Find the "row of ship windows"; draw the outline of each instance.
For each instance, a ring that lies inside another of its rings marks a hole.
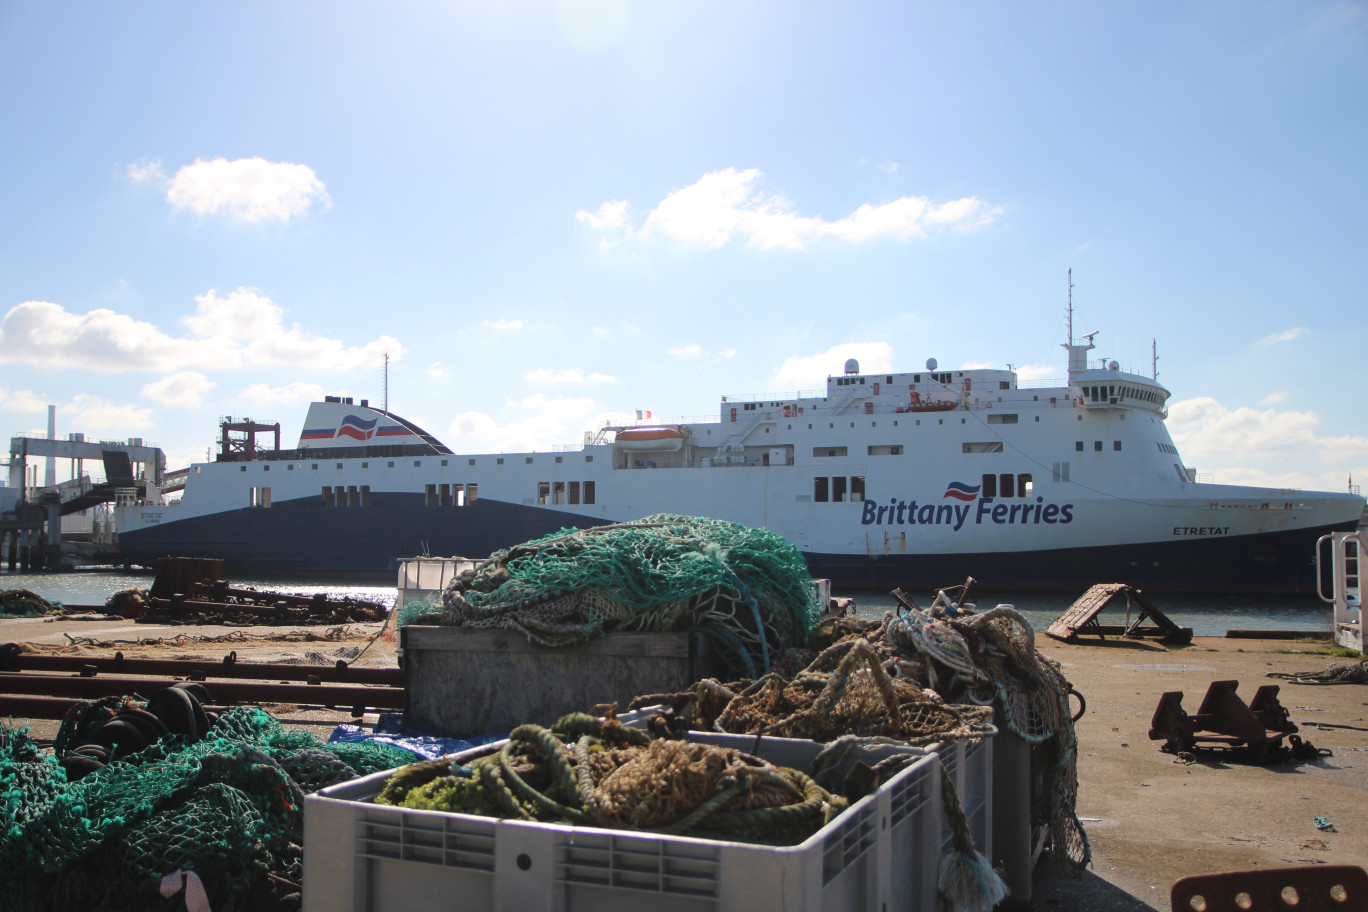
[[[1097,440],[1093,442],[1093,452],[1102,452],[1104,448],[1103,441]],[[1112,445],[1113,451],[1122,451],[1122,441],[1118,440],[1113,440]],[[1075,446],[1076,452],[1083,452],[1085,448],[1085,441],[1076,441]]]
[[[425,488],[426,506],[463,506],[475,503],[478,499],[478,484],[428,484]],[[320,504],[324,507],[369,507],[371,503],[371,489],[369,485],[326,485],[321,487]],[[250,489],[249,506],[259,508],[270,508],[272,500],[272,489],[268,486],[255,486]]]
[[[813,502],[860,502],[866,499],[866,476],[815,477],[812,498]],[[1030,498],[1034,493],[1034,483],[1032,474],[982,474],[980,496],[987,498]],[[1055,480],[1060,481],[1059,463],[1055,466]],[[1068,463],[1063,466],[1064,481],[1068,479]]]
[[[260,464],[263,471],[269,472],[271,468],[271,463],[261,462]],[[502,457],[495,457],[495,465],[504,465],[506,460]],[[558,464],[563,463],[564,456],[558,455],[554,457],[554,462]],[[467,460],[468,466],[477,466],[477,459],[471,458]],[[286,471],[292,471],[296,470],[296,464],[286,464]],[[413,460],[413,467],[422,467],[423,460]],[[583,460],[587,463],[593,462],[593,455],[585,455]],[[525,464],[533,464],[535,457],[529,456],[525,458]],[[447,467],[449,463],[448,459],[443,459],[439,461],[441,467]],[[396,464],[394,460],[388,460],[386,464],[388,468],[394,468]],[[360,467],[364,469],[369,469],[369,461],[362,461]],[[334,467],[339,470],[344,469],[344,463],[338,461]],[[309,465],[311,470],[317,470],[320,464],[315,462]],[[239,466],[241,472],[246,472],[249,464],[243,464]],[[199,466],[195,470],[199,472]]]
[[[539,482],[537,488],[537,503],[541,505],[563,505],[594,504],[596,499],[595,481],[587,480],[582,482],[574,481]]]
[[[1155,391],[1123,385],[1092,385],[1082,387],[1085,396],[1092,402],[1116,402],[1130,400],[1141,400],[1157,405],[1162,403],[1161,397]]]

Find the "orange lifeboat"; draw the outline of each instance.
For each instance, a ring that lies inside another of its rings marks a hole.
[[[656,426],[653,427],[638,427],[622,429],[616,433],[615,444],[619,449],[634,451],[678,451],[683,445],[684,434],[679,428]]]
[[[915,412],[937,412],[953,410],[957,407],[957,402],[953,400],[929,400],[923,401],[919,392],[911,391],[909,405],[897,410],[904,413]]]

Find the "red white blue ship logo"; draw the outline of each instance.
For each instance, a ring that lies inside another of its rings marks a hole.
[[[966,502],[974,501],[978,496],[981,489],[981,485],[969,485],[957,481],[953,481],[948,484],[947,489],[941,499],[950,498]]]
[[[342,419],[337,428],[305,429],[301,435],[301,440],[323,440],[347,437],[362,441],[367,441],[374,437],[389,437],[409,434],[407,429],[397,424],[378,427],[379,418],[364,419],[356,415],[348,415]]]

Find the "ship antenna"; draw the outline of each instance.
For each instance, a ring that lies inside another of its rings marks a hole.
[[[1157,352],[1157,339],[1152,338],[1152,378],[1157,382],[1158,373],[1157,372],[1157,363],[1158,359]]]
[[[1067,323],[1068,346],[1074,345],[1073,328],[1073,317],[1072,294],[1073,283],[1072,282],[1072,271],[1070,266],[1068,273]]]
[[[383,395],[383,411],[388,415],[388,372],[389,356],[386,352],[384,355],[383,378],[383,385],[382,389]]]

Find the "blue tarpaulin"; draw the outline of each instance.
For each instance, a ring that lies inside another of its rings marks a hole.
[[[410,751],[423,759],[434,759],[503,739],[506,735],[480,735],[461,738],[449,736],[435,727],[416,720],[408,720],[400,713],[382,713],[372,731],[353,724],[339,724],[327,740],[331,742],[364,743],[388,743]]]

